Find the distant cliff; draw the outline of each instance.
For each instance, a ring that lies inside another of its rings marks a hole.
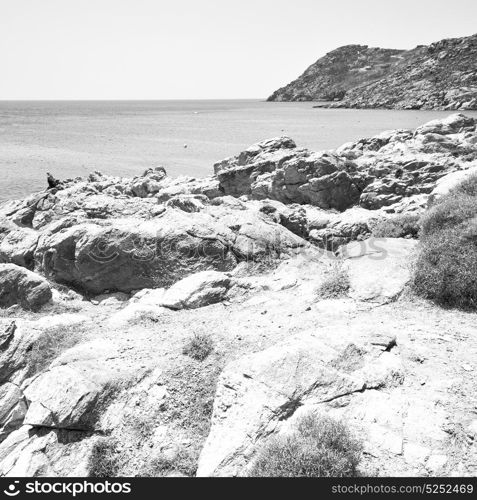
[[[300,77],[286,86],[274,92],[267,100],[272,101],[326,101],[320,105],[331,107],[417,109],[477,109],[477,34],[469,37],[442,40],[427,46],[419,46],[409,51],[376,48],[360,45],[348,45],[330,52],[310,66]]]

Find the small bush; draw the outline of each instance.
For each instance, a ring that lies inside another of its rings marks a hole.
[[[470,226],[467,232],[460,227],[453,229],[448,229],[435,233],[424,241],[416,265],[414,277],[414,288],[421,296],[435,301],[442,306],[455,307],[466,309],[477,309],[477,230],[472,230]]]
[[[372,232],[372,236],[379,238],[402,238],[406,237],[417,238],[419,233],[420,227],[419,223],[420,217],[415,214],[399,214],[378,222]]]
[[[458,186],[447,195],[439,200],[425,215],[422,220],[421,249],[415,267],[413,286],[417,293],[443,306],[477,310],[477,176],[473,176]]]
[[[173,474],[178,474],[188,476],[194,476],[197,470],[198,452],[194,449],[191,450],[186,448],[187,449],[179,449],[173,457],[161,456],[153,458],[149,463],[144,466],[139,475],[141,477],[161,477]]]
[[[301,418],[298,422],[296,431],[289,435],[273,437],[259,450],[258,455],[248,475],[254,477],[354,477],[358,475],[357,468],[361,457],[362,449],[361,443],[351,436],[350,432],[343,424],[328,417],[321,417],[313,414]]]
[[[118,448],[118,444],[116,440],[112,438],[102,438],[94,443],[89,460],[89,473],[90,477],[114,477],[118,475],[121,467],[121,456]]]
[[[343,297],[347,295],[350,287],[350,283],[348,273],[341,265],[336,265],[320,285],[316,288],[316,295],[318,299],[330,299]]]
[[[421,236],[425,238],[439,231],[447,229],[452,229],[474,217],[477,213],[477,197],[470,196],[466,194],[459,194],[454,192],[442,198],[423,215],[422,220],[422,232]]]
[[[84,334],[76,324],[74,327],[57,327],[42,333],[40,337],[34,342],[29,352],[28,359],[28,375],[31,376],[42,371],[56,358],[63,352],[77,344],[82,340]]]
[[[196,333],[183,348],[182,353],[196,360],[201,361],[205,360],[213,350],[213,342],[212,338],[208,335],[203,333]]]

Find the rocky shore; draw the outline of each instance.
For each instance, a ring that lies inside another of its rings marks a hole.
[[[113,475],[155,475],[246,476],[260,444],[272,435],[286,433],[300,415],[317,410],[345,421],[365,443],[361,468],[364,475],[475,475],[477,426],[473,396],[477,386],[474,370],[477,342],[474,313],[446,310],[414,296],[408,288],[418,244],[413,232],[381,238],[377,227],[398,216],[418,216],[462,179],[477,173],[477,121],[458,113],[411,130],[393,130],[327,151],[315,152],[297,147],[289,136],[266,140],[214,165],[214,174],[206,178],[169,178],[163,167],[152,168],[132,179],[93,173],[87,178],[64,180],[57,186],[0,207],[0,476],[48,476]],[[350,281],[343,296],[319,296],[339,264]],[[204,342],[202,354],[194,357],[190,343]]]
[[[429,109],[466,110],[477,109],[477,34],[469,37],[445,39],[427,46],[419,46],[409,51],[389,49],[373,48],[362,45],[352,45],[341,47],[327,54],[309,67],[300,77],[271,95],[268,101],[327,101],[319,105],[323,107],[409,109]]]

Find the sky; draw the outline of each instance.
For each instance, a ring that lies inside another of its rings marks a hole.
[[[0,0],[0,100],[13,99],[199,99],[264,98],[299,75],[311,64],[326,53],[340,46],[353,43],[390,48],[410,48],[445,38],[467,36],[477,32],[477,0],[172,0]]]

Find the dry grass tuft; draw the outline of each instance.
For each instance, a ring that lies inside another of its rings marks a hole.
[[[77,325],[67,326],[56,327],[42,333],[38,339],[33,344],[28,355],[28,375],[31,376],[42,371],[49,366],[49,364],[63,352],[76,345],[86,336],[83,330]]]
[[[94,443],[88,463],[90,477],[97,477],[101,478],[106,477],[115,477],[117,476],[122,465],[121,455],[118,442],[113,437],[105,437],[99,439]]]
[[[210,335],[203,333],[195,333],[193,336],[186,344],[183,348],[182,353],[198,361],[203,361],[210,355],[214,348],[214,344],[212,339]]]
[[[248,475],[254,477],[356,477],[358,473],[358,465],[360,461],[362,450],[362,444],[353,437],[347,428],[341,423],[328,417],[311,414],[299,419],[295,432],[289,435],[273,437],[259,450],[258,455]]]
[[[349,276],[347,270],[340,264],[336,264],[321,284],[316,288],[316,295],[317,299],[334,299],[347,296],[350,286]]]

